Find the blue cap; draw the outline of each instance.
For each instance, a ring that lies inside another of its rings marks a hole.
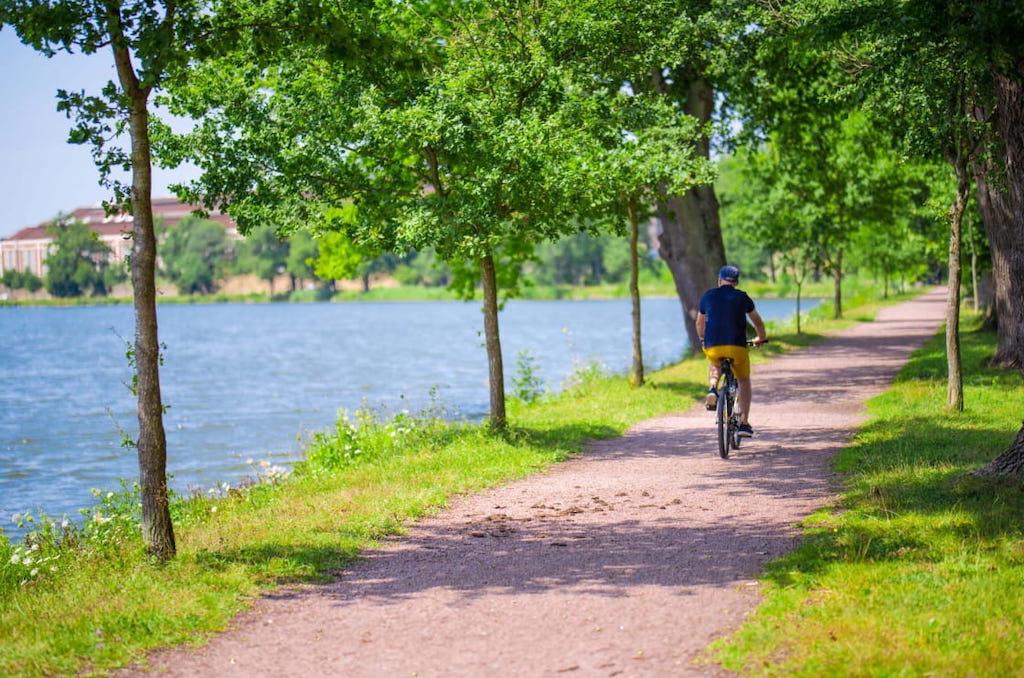
[[[740,272],[737,266],[727,265],[720,269],[718,276],[720,279],[732,283],[738,283]]]

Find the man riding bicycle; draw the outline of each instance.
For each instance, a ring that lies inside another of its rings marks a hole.
[[[752,344],[759,346],[767,339],[764,324],[750,296],[737,288],[740,272],[736,266],[726,265],[719,270],[718,287],[707,291],[701,298],[696,323],[697,334],[702,344],[703,351],[710,362],[709,371],[709,388],[706,399],[707,410],[716,409],[718,396],[717,387],[720,375],[719,362],[724,358],[733,358],[733,369],[739,385],[738,405],[740,418],[738,433],[743,437],[753,437],[753,430],[748,419],[752,396],[749,354],[746,335],[746,320],[748,316],[758,335]]]

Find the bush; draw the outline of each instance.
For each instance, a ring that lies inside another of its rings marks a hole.
[[[44,284],[43,279],[29,271],[20,271],[8,268],[0,279],[0,283],[12,289],[25,289],[31,292],[35,292],[42,288]]]

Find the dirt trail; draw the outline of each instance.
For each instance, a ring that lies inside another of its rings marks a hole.
[[[200,648],[180,648],[150,655],[148,672],[125,672],[119,675],[202,676],[373,676],[724,676],[721,668],[698,661],[709,642],[731,632],[759,602],[757,577],[766,562],[794,548],[800,519],[833,500],[826,460],[846,443],[863,416],[863,401],[885,390],[908,356],[941,327],[945,304],[945,290],[936,289],[915,300],[882,311],[875,322],[860,324],[819,344],[754,366],[755,392],[751,420],[758,434],[726,460],[719,459],[709,414],[702,406],[640,423],[621,438],[593,443],[587,454],[537,475],[462,499],[356,562],[335,583],[276,592],[236,619],[232,629]]]

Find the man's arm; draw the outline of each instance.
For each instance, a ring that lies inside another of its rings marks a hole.
[[[703,346],[703,342],[706,328],[706,314],[698,312],[696,319],[696,331],[698,338]]]
[[[755,340],[753,340],[755,346],[760,346],[767,338],[763,320],[757,311],[753,310],[748,315],[755,329],[757,336]],[[700,316],[698,316],[698,328],[699,326],[699,320]],[[700,330],[698,330],[698,334],[700,334]]]

